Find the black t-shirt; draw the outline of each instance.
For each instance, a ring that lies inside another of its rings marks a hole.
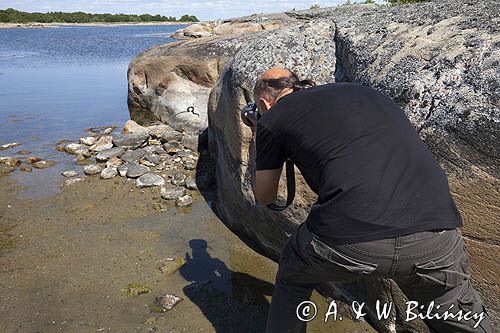
[[[311,231],[329,245],[361,242],[387,238],[428,230],[462,227],[462,220],[450,193],[446,176],[399,106],[389,98],[371,88],[351,83],[332,83],[295,92],[280,99],[258,122],[256,142],[256,170],[279,169],[288,157],[294,162],[313,191],[319,195],[317,201],[312,207],[306,222]]]

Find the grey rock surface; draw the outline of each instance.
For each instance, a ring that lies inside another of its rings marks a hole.
[[[70,171],[65,171],[61,173],[63,176],[68,178],[72,177],[76,177],[78,174],[78,172],[73,170],[68,170]]]
[[[196,182],[194,178],[190,176],[188,176],[185,180],[185,187],[188,189],[193,190],[198,190]]]

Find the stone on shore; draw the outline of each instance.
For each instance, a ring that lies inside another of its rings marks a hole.
[[[89,148],[94,151],[99,152],[109,149],[111,149],[113,146],[113,137],[108,135],[105,135],[101,137]]]
[[[192,190],[196,190],[198,189],[197,186],[195,179],[192,177],[190,176],[185,179],[185,187],[188,189]]]
[[[139,188],[155,186],[162,186],[165,184],[165,180],[160,176],[152,173],[145,173],[136,180],[136,186]]]
[[[179,270],[180,267],[184,265],[186,261],[184,257],[180,256],[181,257],[171,258],[167,258],[167,260],[160,265],[159,269],[162,273],[166,275],[170,275],[174,273]]]
[[[150,168],[146,167],[147,166],[140,165],[130,164],[126,172],[126,176],[129,178],[137,178],[141,176],[150,171]]]
[[[21,160],[17,158],[13,157],[0,157],[0,164],[4,164],[7,166],[13,166],[13,167],[17,166],[21,164]]]
[[[126,177],[129,165],[130,164],[122,164],[117,167],[117,170],[118,172],[121,177]]]
[[[97,140],[97,138],[92,136],[86,136],[88,137],[83,137],[79,139],[80,143],[87,146],[91,146],[95,144]]]
[[[173,294],[164,294],[166,295],[158,296],[156,299],[156,307],[160,310],[157,312],[165,312],[172,309],[176,305],[183,300],[183,298],[175,295]]]
[[[76,155],[78,150],[84,149],[85,147],[85,146],[80,144],[74,143],[70,143],[64,147],[65,152]]]
[[[73,170],[68,170],[70,171],[65,171],[61,173],[63,176],[68,178],[77,176],[78,174],[78,172]]]
[[[185,195],[186,193],[185,189],[183,188],[177,188],[169,189],[161,187],[161,197],[166,200],[175,200],[180,197]]]
[[[129,150],[124,153],[120,158],[125,162],[129,163],[138,161],[148,153],[145,148],[138,148],[140,149],[133,150]]]
[[[15,147],[19,146],[22,144],[18,142],[13,142],[15,143],[9,143],[1,145],[0,146],[0,151],[9,149]]]
[[[149,135],[147,131],[142,131],[126,134],[115,135],[113,139],[113,144],[124,149],[136,149],[140,147],[148,141]]]
[[[147,132],[148,130],[147,128],[138,124],[134,121],[132,120],[128,120],[125,124],[123,130],[123,132],[127,134],[132,133],[143,132]]]
[[[13,172],[16,168],[17,167],[9,166],[8,166],[4,164],[0,164],[0,174],[8,174]]]
[[[193,204],[193,197],[190,195],[187,194],[176,199],[176,206],[179,207],[187,207]]]
[[[41,158],[35,156],[31,156],[26,159],[26,162],[30,164],[33,164],[42,160]],[[0,162],[1,164],[1,159]]]
[[[51,167],[57,164],[56,163],[56,162],[52,160],[41,160],[43,161],[39,161],[33,164],[33,168],[34,167],[38,169],[43,169]]]
[[[108,167],[104,169],[103,169],[100,174],[100,178],[105,180],[113,178],[118,175],[117,168],[112,167]]]
[[[33,170],[34,169],[30,166],[25,165],[21,165],[20,170],[24,172],[32,172]]]
[[[81,177],[74,177],[72,178],[67,179],[63,182],[62,186],[67,187],[67,186],[71,186],[83,181],[85,179]]]
[[[106,167],[110,167],[115,168],[123,164],[123,162],[120,158],[116,157],[111,157],[106,163]]]
[[[95,157],[98,162],[104,162],[108,160],[113,157],[119,157],[124,153],[124,149],[119,147],[114,147],[112,148],[100,151]]]
[[[175,172],[172,176],[171,180],[171,184],[177,186],[183,186],[185,183],[186,175],[180,172]]]
[[[87,175],[94,175],[99,174],[101,173],[103,169],[101,166],[93,164],[89,165],[86,165],[84,168],[84,173]]]

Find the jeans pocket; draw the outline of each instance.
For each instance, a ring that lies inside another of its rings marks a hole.
[[[418,278],[415,285],[412,287],[423,287],[447,291],[452,289],[459,285],[469,278],[467,271],[467,256],[464,247],[463,241],[460,239],[455,245],[452,250],[443,255],[424,262],[415,263],[415,271]]]
[[[352,258],[344,254],[325,244],[319,240],[315,237],[312,238],[311,244],[316,254],[317,254],[324,259],[334,264],[336,268],[345,271],[359,275],[367,275],[371,274],[375,271],[378,266],[377,264],[365,262],[357,259]]]

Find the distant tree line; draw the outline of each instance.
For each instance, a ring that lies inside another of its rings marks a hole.
[[[12,8],[9,8],[4,10],[0,10],[0,22],[9,23],[27,23],[31,22],[48,23],[88,23],[111,22],[197,22],[199,21],[197,17],[193,15],[184,15],[178,19],[173,16],[169,16],[144,14],[140,15],[118,14],[94,14],[82,12],[73,12],[69,13],[61,12],[56,12],[40,13],[36,12],[32,13],[19,11]]]

